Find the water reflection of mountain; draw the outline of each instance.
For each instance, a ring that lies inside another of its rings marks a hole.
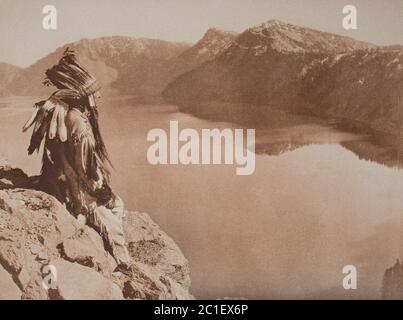
[[[389,167],[398,168],[403,168],[403,157],[402,159],[403,151],[403,147],[398,141],[384,140],[383,138],[374,136],[370,136],[362,141],[345,141],[340,144],[345,148],[353,152],[361,159],[378,163]]]
[[[257,139],[256,148],[256,154],[278,155],[296,150],[301,147],[317,144],[338,144],[356,154],[362,160],[371,161],[392,168],[403,168],[403,140],[397,139],[390,135],[376,131],[369,130],[355,126],[353,127],[330,122],[327,127],[322,124],[320,126],[321,130],[306,132],[306,128],[295,130],[296,126],[292,124],[288,126],[286,124],[282,129],[276,128],[274,131],[276,136],[272,139],[270,138],[268,142],[260,142]],[[285,131],[282,137],[277,136],[280,130]]]
[[[258,154],[262,154],[271,155],[273,156],[282,154],[288,152],[290,152],[304,146],[308,145],[312,145],[313,143],[306,142],[290,141],[285,141],[281,142],[272,142],[266,143],[256,144],[256,153]]]
[[[388,167],[397,168],[403,168],[403,147],[393,143],[390,141],[380,142],[380,139],[372,136],[371,136],[357,140],[349,140],[337,142],[344,148],[353,152],[362,160],[371,161]],[[289,140],[290,141],[274,142],[256,144],[256,153],[270,155],[274,156],[293,151],[301,147],[317,144],[323,144],[324,142],[301,141]]]
[[[275,156],[295,150],[301,147],[316,144],[338,144],[353,152],[361,159],[375,162],[386,166],[403,168],[403,138],[401,143],[390,135],[370,129],[363,123],[345,119],[335,119],[325,120],[305,114],[298,114],[268,106],[264,107],[251,104],[246,107],[241,103],[211,103],[192,104],[191,113],[201,118],[213,121],[219,121],[220,117],[215,114],[227,114],[226,121],[234,123],[247,128],[255,128],[257,136],[255,153]],[[186,113],[187,109],[183,107],[181,111]],[[264,135],[265,139],[258,138]],[[207,108],[211,112],[206,112]]]

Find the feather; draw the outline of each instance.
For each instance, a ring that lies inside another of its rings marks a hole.
[[[30,145],[28,149],[28,154],[32,154],[36,149],[38,151],[41,143],[46,133],[46,132],[48,125],[48,120],[49,114],[46,110],[45,108],[41,107],[39,111],[38,112],[33,132],[31,138]]]
[[[57,135],[60,141],[65,142],[67,139],[67,129],[65,123],[65,119],[66,111],[62,106],[59,111],[57,121]]]
[[[38,114],[39,108],[36,104],[34,107],[34,111],[31,116],[29,120],[25,123],[22,129],[22,132],[26,132],[35,122]]]
[[[50,99],[36,103],[34,107],[38,109],[35,116],[34,120],[30,125],[29,121],[33,119],[33,115],[23,128],[28,129],[28,125],[31,126],[35,123],[33,131],[28,149],[28,155],[32,154],[35,150],[38,151],[43,140],[46,135],[48,128],[49,128],[50,118],[52,115],[51,111],[55,108],[55,104],[51,101],[52,97]]]
[[[34,129],[33,130],[33,134],[35,134],[39,129],[42,125],[44,120],[46,117],[47,113],[42,109],[38,111],[37,117],[35,123]]]
[[[31,137],[30,144],[28,148],[28,154],[31,155],[35,150],[38,151],[39,151],[40,145],[44,138],[46,133],[47,123],[46,121],[42,121],[44,122],[40,122],[40,126],[35,130]]]
[[[54,109],[52,117],[50,123],[49,129],[49,133],[48,135],[49,139],[54,139],[56,136],[57,127],[57,123],[58,115],[60,110],[60,106],[56,105],[55,109]]]
[[[95,148],[95,141],[92,135],[87,132],[83,132],[80,138],[80,149],[78,154],[80,163],[82,170],[86,177],[94,181],[98,181],[100,177],[98,171],[100,170]],[[102,169],[99,173],[102,174]]]
[[[96,80],[78,61],[73,50],[66,48],[62,57],[57,64],[45,72],[46,76],[44,83],[47,85],[52,84],[59,89],[65,89],[74,90],[84,97],[92,94],[99,90],[100,86]]]
[[[81,160],[82,170],[85,172],[83,173],[87,173],[87,169],[88,151],[88,143],[86,139],[85,138],[82,142],[81,155]]]

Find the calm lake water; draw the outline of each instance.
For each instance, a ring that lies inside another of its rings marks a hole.
[[[149,144],[145,138],[151,128],[162,128],[168,131],[170,120],[179,120],[179,128],[237,128],[234,124],[205,121],[180,112],[175,106],[134,104],[127,100],[104,101],[100,108],[102,129],[115,169],[113,185],[117,193],[123,198],[128,209],[147,212],[177,243],[190,262],[193,294],[198,298],[242,297],[247,298],[379,298],[383,273],[402,255],[403,171],[361,159],[342,145],[363,142],[363,137],[340,131],[316,121],[293,121],[271,128],[257,129],[257,149],[261,154],[256,155],[256,172],[250,176],[236,176],[234,165],[175,165],[153,166],[147,163],[146,154]],[[12,98],[0,100],[0,153],[6,156],[12,163],[30,173],[39,173],[40,158],[25,155],[31,134],[22,134],[20,128],[30,115],[33,98]],[[347,291],[342,288],[342,270],[344,265],[356,265],[358,272],[358,289]]]

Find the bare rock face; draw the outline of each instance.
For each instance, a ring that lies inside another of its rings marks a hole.
[[[133,265],[127,274],[123,274],[119,277],[119,281],[123,284],[123,293],[126,298],[154,299],[187,299],[191,298],[188,293],[190,285],[189,266],[187,261],[173,240],[155,224],[147,214],[136,212],[127,212],[125,222],[125,233],[128,246],[129,252],[136,264]]]
[[[189,268],[187,261],[171,238],[155,224],[146,213],[130,212],[126,216],[125,232],[128,245],[129,251],[134,260],[140,263],[156,273],[163,273],[160,275],[171,279],[188,289],[190,285]]]
[[[45,193],[27,188],[30,179],[21,171],[0,164],[0,177],[7,176],[0,188],[0,299],[158,299],[193,299],[189,292],[190,280],[188,263],[175,243],[144,213],[126,212],[125,232],[130,253],[133,259],[131,267],[123,273],[117,270],[116,262],[105,249],[101,237],[90,227],[83,225],[66,210],[64,206],[53,197]]]
[[[60,258],[51,262],[51,265],[55,266],[57,273],[57,291],[54,297],[68,300],[72,299],[79,300],[118,300],[123,299],[122,291],[115,283],[100,274],[93,269],[84,266],[77,263],[72,263]]]

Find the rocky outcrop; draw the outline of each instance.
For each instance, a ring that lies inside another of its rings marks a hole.
[[[40,191],[29,189],[29,178],[21,171],[0,163],[0,261],[0,299],[193,299],[189,292],[190,280],[188,263],[178,247],[151,219],[146,213],[126,212],[125,225],[125,233],[132,260],[131,268],[119,271],[113,258],[104,248],[103,240],[94,230],[75,218],[53,197]]]
[[[382,298],[389,300],[403,300],[403,266],[398,259],[393,267],[388,268],[385,272],[383,280],[382,293]]]

